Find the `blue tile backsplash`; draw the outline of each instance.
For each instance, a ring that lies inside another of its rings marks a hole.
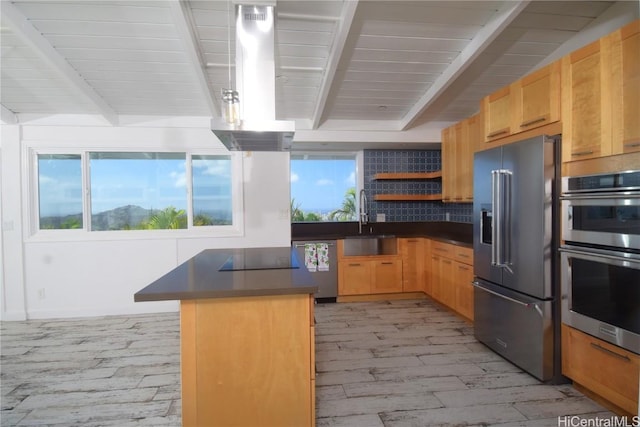
[[[384,213],[387,222],[424,221],[445,221],[448,213],[450,221],[472,223],[472,203],[443,203],[439,201],[374,201],[374,195],[391,193],[404,194],[430,194],[441,193],[441,179],[421,180],[375,180],[374,176],[378,173],[417,172],[429,172],[441,170],[441,150],[364,150],[364,187],[369,203],[369,213],[371,220],[375,221],[377,213]]]

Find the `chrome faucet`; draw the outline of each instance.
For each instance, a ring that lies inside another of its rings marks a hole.
[[[367,215],[368,206],[367,197],[364,189],[361,189],[359,195],[359,234],[362,234],[362,225],[368,223],[368,213]]]

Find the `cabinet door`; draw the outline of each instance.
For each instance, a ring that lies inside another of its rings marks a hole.
[[[514,110],[516,117],[516,132],[524,131],[552,123],[560,120],[560,61],[557,61],[519,80],[513,85],[514,89],[514,95],[516,99],[516,109]]]
[[[455,306],[456,311],[468,319],[473,320],[474,312],[474,289],[471,283],[473,279],[473,271],[471,266],[464,263],[454,262],[455,282],[455,297],[456,301]]]
[[[339,295],[356,295],[371,294],[371,273],[370,262],[366,261],[340,261],[338,266],[339,270]]]
[[[562,128],[563,132],[562,151],[562,161],[566,162],[612,155],[611,108],[611,52],[609,38],[605,37],[578,50],[562,58]]]
[[[441,302],[450,308],[455,309],[455,300],[454,261],[447,258],[441,258],[440,261],[441,294]]]
[[[613,154],[620,154],[640,151],[640,20],[636,20],[612,34],[612,68],[613,78],[612,87],[613,93],[612,97],[613,105],[613,133],[612,138]]]
[[[451,126],[451,127],[443,129],[442,133],[441,152],[442,188],[442,202],[449,202],[453,200],[454,196],[454,192],[456,185],[456,150],[455,139],[456,137],[455,126]]]
[[[636,414],[638,409],[638,400],[639,386],[638,381],[640,369],[640,356],[639,356],[562,324],[562,373],[583,386],[630,413]]]
[[[482,107],[485,123],[485,142],[489,143],[494,140],[508,136],[512,133],[511,114],[513,109],[512,104],[511,87],[508,86],[485,97],[482,102]]]
[[[402,259],[402,290],[405,292],[410,292],[423,291],[424,273],[424,249],[423,239],[419,238],[401,238],[399,241],[399,248]]]
[[[391,293],[402,292],[402,262],[399,258],[398,260],[372,261],[371,264],[372,269],[371,282],[371,293],[375,294],[382,293]]]
[[[432,254],[430,258],[430,294],[432,298],[438,301],[442,302],[442,286],[440,270],[440,262],[441,258],[439,256]]]
[[[470,132],[471,134],[471,117],[456,125],[456,140],[455,138],[456,166],[455,168],[456,174],[454,197],[455,202],[471,202],[473,198],[473,157],[474,145],[471,141]],[[477,116],[473,116],[475,117],[477,121]]]
[[[432,288],[431,265],[431,239],[423,239],[423,292],[431,297],[432,293]]]

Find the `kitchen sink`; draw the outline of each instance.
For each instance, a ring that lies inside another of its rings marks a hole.
[[[397,239],[395,236],[385,235],[376,235],[372,236],[368,235],[365,236],[359,235],[357,236],[348,236],[344,241],[344,256],[357,256],[380,255],[397,255]]]

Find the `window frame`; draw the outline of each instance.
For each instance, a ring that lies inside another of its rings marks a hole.
[[[358,197],[360,190],[364,188],[363,169],[363,150],[358,151],[332,151],[326,152],[302,151],[291,153],[290,160],[289,159],[290,165],[293,160],[323,160],[348,159],[354,161],[355,185],[354,185],[356,192],[356,219],[352,221],[320,221],[317,223],[330,223],[353,222],[358,222],[357,213],[360,210],[359,197]],[[291,224],[299,224],[310,223],[306,221],[291,221]],[[289,183],[290,191],[290,200],[292,196],[291,189],[291,182]]]
[[[60,146],[35,146],[25,147],[26,180],[27,196],[23,199],[29,218],[28,227],[25,227],[25,238],[31,241],[84,240],[116,240],[173,238],[220,237],[240,237],[244,235],[243,161],[241,153],[230,152],[221,148],[202,148],[166,147],[161,148],[144,146],[136,147],[85,147],[81,148]],[[185,196],[187,219],[187,229],[128,230],[91,230],[91,185],[90,154],[95,152],[168,153],[184,153],[186,180]],[[38,155],[80,155],[82,179],[82,209],[83,227],[79,229],[40,229],[39,190],[39,176],[38,157]],[[228,156],[231,162],[232,225],[193,226],[194,215],[192,198],[193,190],[192,163],[193,156]]]

